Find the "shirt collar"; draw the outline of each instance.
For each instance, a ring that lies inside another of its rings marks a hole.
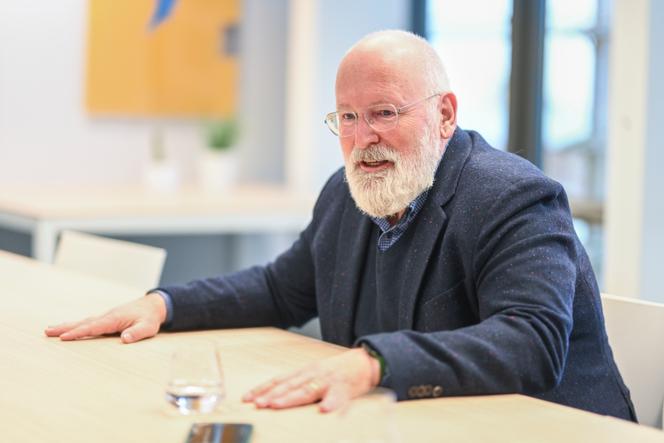
[[[392,226],[386,217],[370,217],[373,222],[380,228],[383,233],[395,227],[409,224],[423,206],[429,193],[429,188],[415,198],[407,207],[404,214],[399,221],[399,222]]]
[[[431,188],[428,188],[416,197],[407,207],[399,222],[392,226],[386,217],[370,217],[373,222],[380,228],[383,233],[388,231],[396,227],[400,227],[404,229],[408,226],[423,206]],[[446,145],[443,153],[438,160],[435,170],[437,172],[447,147]]]

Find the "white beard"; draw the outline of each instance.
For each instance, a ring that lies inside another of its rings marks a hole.
[[[405,209],[416,197],[426,190],[432,187],[437,166],[442,154],[440,139],[431,137],[431,131],[427,127],[415,149],[408,155],[404,155],[398,151],[386,145],[375,145],[365,148],[354,148],[345,163],[345,171],[346,179],[349,184],[351,194],[358,208],[369,216],[382,218],[394,215]],[[371,162],[386,160],[392,162],[394,166],[377,172],[364,172],[359,165],[360,161]]]

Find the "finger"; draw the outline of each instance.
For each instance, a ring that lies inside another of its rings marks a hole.
[[[319,411],[326,413],[339,409],[347,405],[351,401],[352,397],[350,391],[346,385],[337,384],[331,386],[324,395],[319,406]]]
[[[265,407],[270,403],[272,399],[278,398],[283,396],[290,392],[301,388],[314,380],[314,374],[308,372],[304,373],[299,373],[276,384],[270,389],[259,394],[255,400],[258,407]],[[316,385],[319,389],[321,385]]]
[[[295,373],[284,374],[280,376],[274,378],[254,388],[248,392],[243,396],[243,401],[247,402],[251,402],[256,398],[266,393],[278,384],[282,383],[286,380],[299,374],[301,372],[299,371]]]
[[[281,409],[304,405],[313,403],[321,399],[327,391],[327,388],[314,382],[309,382],[279,397],[271,398],[267,406],[274,409]]]
[[[91,337],[119,332],[119,326],[115,320],[110,318],[102,317],[103,318],[91,320],[92,321],[84,323],[60,335],[60,339],[66,341],[74,340],[87,337]]]
[[[149,322],[145,321],[140,321],[132,326],[124,330],[121,335],[121,340],[125,343],[133,343],[141,340],[147,338],[154,336],[158,331],[158,325],[155,329],[155,325]]]
[[[47,336],[51,337],[55,337],[60,335],[63,333],[75,328],[82,324],[85,320],[81,321],[69,322],[47,327],[44,332]]]
[[[262,384],[250,390],[249,392],[245,393],[242,399],[246,402],[251,402],[257,397],[266,392],[278,383],[278,379],[274,378],[265,383]]]

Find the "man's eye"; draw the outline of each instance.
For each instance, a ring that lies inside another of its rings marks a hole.
[[[349,122],[350,121],[354,121],[355,119],[356,118],[354,113],[341,113],[340,116],[340,120]]]
[[[396,114],[394,110],[390,108],[383,108],[385,109],[380,109],[374,110],[373,115],[374,113],[374,117],[383,119],[388,118],[393,118]]]

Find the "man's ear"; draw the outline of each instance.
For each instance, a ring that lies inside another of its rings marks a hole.
[[[451,138],[456,127],[457,107],[457,101],[456,96],[451,92],[447,92],[440,100],[440,107],[439,111],[440,121],[440,135],[442,139],[447,140]]]

